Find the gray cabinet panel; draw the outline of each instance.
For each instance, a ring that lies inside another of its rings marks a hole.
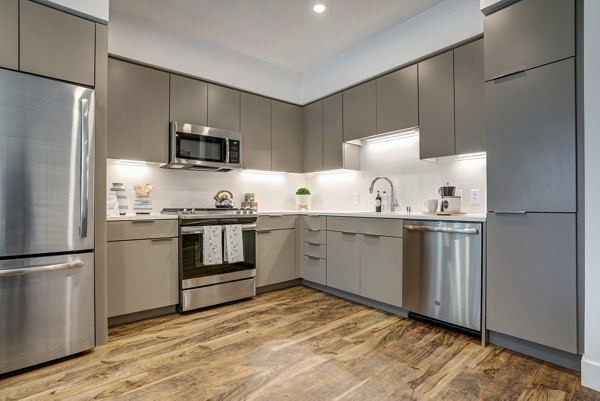
[[[486,83],[486,120],[488,211],[498,211],[576,212],[575,86],[575,70],[573,59],[568,59],[505,78]]]
[[[323,170],[324,157],[323,150],[324,146],[323,139],[323,101],[318,101],[307,105],[302,108],[302,155],[303,165],[302,172],[313,172]]]
[[[179,278],[178,273],[178,242],[177,238],[165,239],[108,242],[107,247],[107,286],[108,316],[111,317],[174,305],[178,303]]]
[[[376,80],[377,88],[377,133],[385,133],[393,131],[418,126],[418,84],[417,65],[412,65],[379,78]]]
[[[302,112],[301,107],[282,102],[272,100],[272,170],[277,171],[294,172],[298,173],[301,172],[300,163],[300,141],[302,129]]]
[[[306,280],[320,284],[326,285],[327,269],[327,260],[314,257],[303,256],[302,263],[302,273],[301,277]]]
[[[14,69],[18,69],[19,65],[19,4],[18,0],[2,0],[0,3],[0,67]]]
[[[179,122],[205,126],[207,125],[207,104],[208,84],[205,82],[173,74],[170,74],[170,121],[174,121]]]
[[[139,160],[151,162],[167,162],[168,154],[169,89],[169,74],[164,72],[115,59],[109,58],[108,67],[108,123],[107,158]]]
[[[424,159],[455,154],[454,129],[454,93],[453,52],[449,51],[424,61],[418,64],[419,84],[419,124],[420,158]]]
[[[244,169],[271,170],[271,157],[272,153],[271,140],[271,100],[267,98],[247,93],[241,93],[241,120],[242,144],[242,165]]]
[[[358,234],[327,231],[327,286],[335,288],[355,294],[359,294],[360,290],[360,240]]]
[[[240,131],[240,91],[213,84],[208,84],[208,126],[218,128],[235,131]]]
[[[257,287],[265,286],[292,280],[296,278],[296,242],[295,229],[284,229],[286,230],[262,231],[257,231],[257,262],[257,274],[256,278],[257,282]]]
[[[361,235],[360,264],[360,295],[372,299],[392,305],[402,307],[403,256],[403,245],[402,238]]]
[[[344,141],[354,140],[376,134],[376,119],[377,115],[376,108],[376,82],[373,80],[354,87],[343,92],[343,131]]]
[[[497,215],[490,213],[487,219],[487,324],[488,329],[572,353],[577,353],[576,262],[576,214],[549,214]]]
[[[95,37],[95,24],[91,21],[80,18],[27,0],[20,0],[20,34],[19,38],[20,54],[20,70],[28,72],[78,83],[94,87]]]
[[[323,99],[323,170],[329,170],[345,168],[354,168],[351,166],[347,166],[344,162],[343,113],[343,97],[342,92]]]
[[[575,55],[575,8],[573,0],[522,0],[516,3],[489,15],[484,19],[485,45],[485,76],[486,80],[521,69],[529,69]]]
[[[455,154],[465,154],[485,151],[485,94],[484,71],[483,38],[460,47],[454,50],[455,119]]]

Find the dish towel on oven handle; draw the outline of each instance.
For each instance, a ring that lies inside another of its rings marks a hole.
[[[202,257],[203,265],[208,265],[223,264],[222,226],[204,226],[203,245],[203,253]]]
[[[236,263],[244,261],[243,236],[242,229],[241,225],[237,224],[232,225],[225,225],[225,257],[229,263]]]

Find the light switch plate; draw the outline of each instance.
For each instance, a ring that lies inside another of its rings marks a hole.
[[[355,205],[359,205],[360,203],[360,194],[358,193],[353,193],[352,196],[352,204]]]
[[[473,204],[480,204],[481,200],[480,199],[480,189],[472,189],[470,192],[470,203]]]

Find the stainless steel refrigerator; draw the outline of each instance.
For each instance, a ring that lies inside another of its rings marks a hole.
[[[12,371],[90,349],[95,346],[94,307],[94,236],[93,217],[94,93],[93,89],[12,71],[0,69],[0,374]]]

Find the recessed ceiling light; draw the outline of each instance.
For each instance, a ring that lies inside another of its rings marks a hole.
[[[320,3],[315,5],[314,4],[313,11],[317,13],[322,13],[326,10],[326,6],[324,4]]]

